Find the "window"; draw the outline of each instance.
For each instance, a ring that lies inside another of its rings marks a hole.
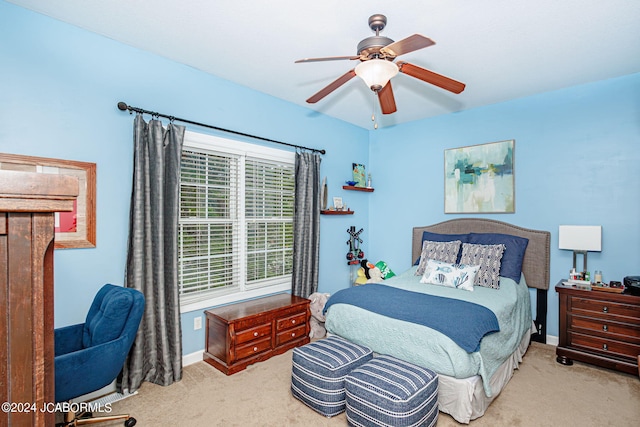
[[[294,153],[285,151],[186,131],[182,155],[180,191],[179,249],[179,282],[182,311],[188,311],[290,289],[293,253],[294,167]]]

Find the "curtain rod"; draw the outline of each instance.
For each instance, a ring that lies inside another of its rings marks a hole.
[[[124,102],[118,102],[117,106],[119,110],[126,111],[135,112],[143,114],[147,114],[158,117],[163,117],[168,119],[171,121],[177,121],[225,132],[256,139],[301,149],[308,150],[322,154],[326,154],[325,149],[317,149],[288,143],[274,140],[240,132],[214,126],[181,118],[147,110],[136,107],[129,106]]]

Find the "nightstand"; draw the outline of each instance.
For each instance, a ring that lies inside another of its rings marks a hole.
[[[558,362],[570,366],[573,360],[584,362],[636,375],[638,374],[638,357],[640,353],[640,297],[630,295],[578,289],[562,285],[562,281],[555,286],[559,297],[559,342],[556,352]]]

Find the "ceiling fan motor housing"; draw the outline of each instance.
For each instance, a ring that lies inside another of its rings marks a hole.
[[[385,36],[372,36],[362,40],[357,47],[357,54],[361,56],[367,57],[370,59],[378,57],[382,57],[380,54],[380,49],[391,44],[395,41]]]

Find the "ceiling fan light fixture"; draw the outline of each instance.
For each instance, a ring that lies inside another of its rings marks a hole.
[[[378,59],[370,59],[372,60],[363,61],[355,67],[355,74],[361,78],[373,91],[377,91],[383,88],[389,81],[393,77],[398,74],[398,66],[394,63],[386,60]]]

